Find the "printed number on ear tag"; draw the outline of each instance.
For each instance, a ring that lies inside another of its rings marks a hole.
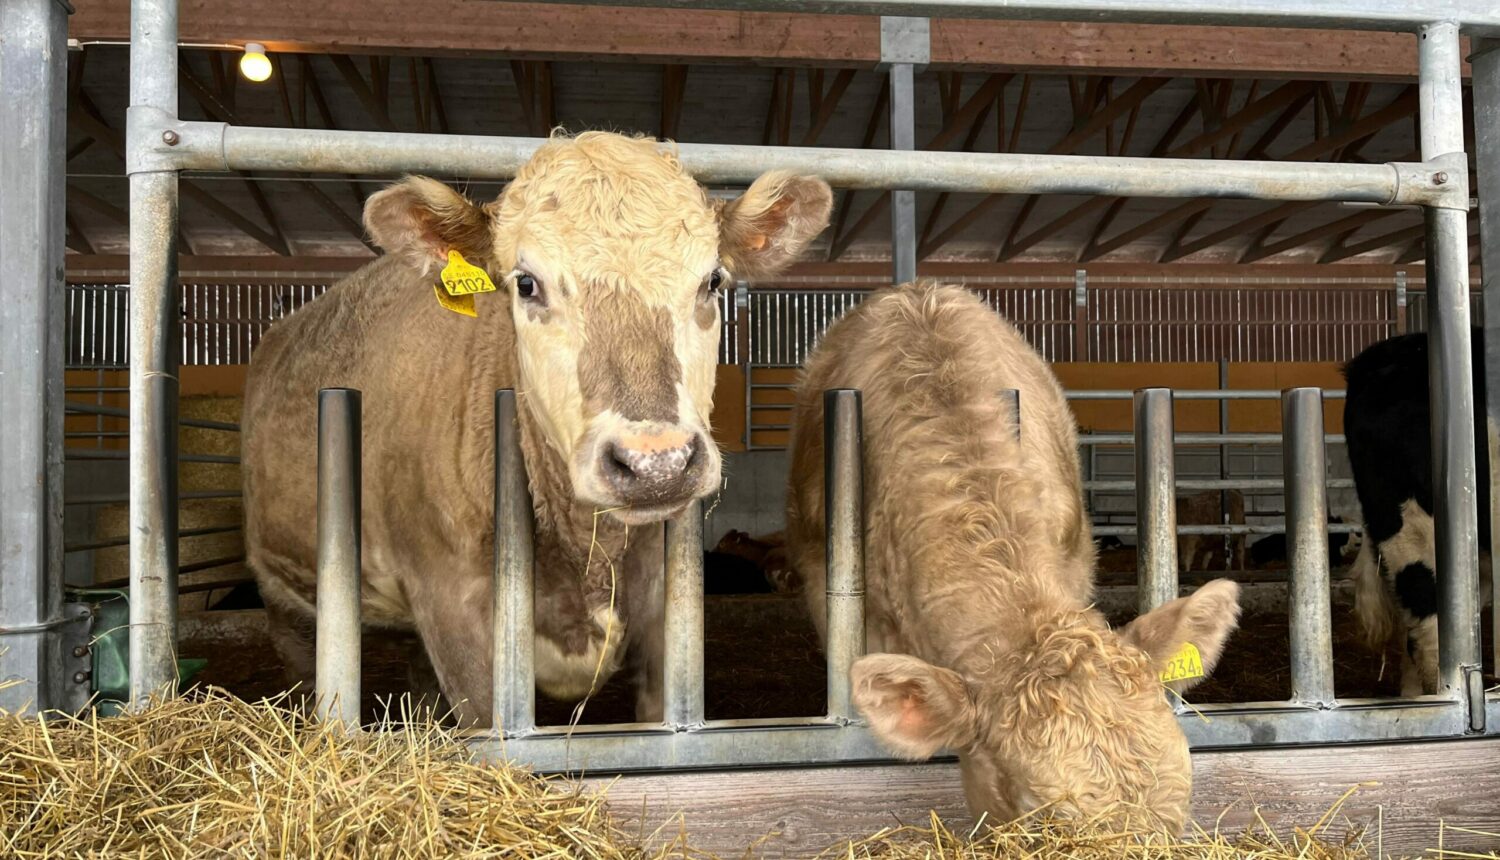
[[[440,305],[448,310],[464,315],[477,318],[477,313],[474,300],[472,295],[450,296],[438,285],[434,283],[433,287],[435,295]]]
[[[484,269],[468,263],[457,249],[448,249],[448,262],[442,270],[440,276],[443,285],[449,295],[454,297],[469,296],[479,293],[496,291],[496,286]]]
[[[1200,653],[1196,646],[1189,642],[1184,644],[1183,648],[1174,655],[1160,674],[1160,679],[1163,683],[1204,677],[1204,672]]]

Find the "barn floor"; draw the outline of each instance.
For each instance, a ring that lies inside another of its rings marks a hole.
[[[824,664],[815,633],[798,595],[712,595],[706,599],[706,709],[709,719],[807,716],[824,712]],[[280,664],[264,634],[263,617],[258,610],[200,613],[203,622],[186,626],[182,656],[207,658],[208,665],[194,681],[222,687],[246,699],[275,695],[285,687]],[[1281,613],[1261,612],[1244,618],[1215,674],[1188,696],[1195,703],[1280,700],[1290,695],[1288,664],[1289,641],[1285,617]],[[1342,698],[1395,696],[1399,691],[1399,654],[1393,650],[1382,657],[1359,645],[1349,608],[1340,605],[1334,612],[1336,689]],[[406,660],[411,637],[366,636],[364,642],[364,705],[367,716],[383,713],[382,703],[407,691]],[[626,679],[618,677],[586,703],[581,723],[632,722],[634,696]],[[573,705],[538,698],[538,721],[544,725],[566,724],[572,717]],[[1486,655],[1490,654],[1488,616],[1485,612]]]

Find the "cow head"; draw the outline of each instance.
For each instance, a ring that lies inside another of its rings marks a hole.
[[[1238,585],[1220,579],[1136,619],[1122,630],[1112,632],[1097,611],[1071,612],[1038,624],[1014,651],[998,657],[993,665],[966,675],[903,655],[868,655],[855,663],[852,677],[855,703],[878,737],[899,754],[922,760],[944,747],[958,752],[970,810],[998,824],[1039,809],[1063,817],[1109,817],[1118,823],[1180,831],[1188,811],[1192,775],[1187,744],[1159,679],[1167,663],[1189,642],[1199,649],[1206,674],[1213,667],[1238,619]],[[1201,679],[1170,683],[1179,694]]]
[[[597,132],[553,139],[539,149],[495,202],[477,206],[439,182],[414,176],[369,198],[366,225],[376,242],[434,277],[452,248],[488,272],[499,286],[515,336],[521,400],[541,428],[548,446],[566,462],[575,496],[630,525],[658,521],[718,488],[721,462],[709,428],[720,332],[719,292],[735,278],[762,278],[784,269],[826,225],[832,199],[827,183],[780,171],[763,175],[733,202],[714,201],[683,169],[670,149],[651,140]],[[481,315],[497,303],[481,296]]]

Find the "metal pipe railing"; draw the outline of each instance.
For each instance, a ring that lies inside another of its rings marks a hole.
[[[179,173],[170,165],[144,165],[140,159],[149,146],[140,135],[152,133],[129,121],[135,115],[176,117],[178,60],[178,0],[132,0],[130,66],[130,106],[127,111],[127,165],[129,192],[130,300],[129,304],[130,410],[129,512],[131,599],[129,609],[130,702],[137,707],[154,695],[172,694],[176,685],[178,529],[177,487],[178,309],[176,279]]]
[[[865,652],[865,603],[862,410],[860,392],[852,389],[832,389],[824,393],[824,493],[826,536],[826,598],[827,716],[838,723],[858,719],[851,702],[850,671],[853,663]]]
[[[318,400],[316,635],[315,705],[319,718],[342,723],[350,731],[360,727],[361,677],[361,395],[354,389],[333,388],[320,390]]]
[[[769,169],[817,175],[839,188],[1002,194],[1052,194],[1136,197],[1193,197],[1362,202],[1375,204],[1430,205],[1447,198],[1447,189],[1432,179],[1441,170],[1438,165],[1248,161],[933,151],[908,151],[703,144],[676,144],[679,160],[688,172],[704,183],[747,184]],[[544,143],[545,139],[230,126],[223,123],[177,121],[168,114],[141,114],[137,120],[151,152],[146,158],[184,170],[292,170],[311,173],[423,173],[479,179],[510,179]],[[175,136],[175,145],[159,142],[168,130]]]
[[[1226,479],[1185,479],[1177,481],[1175,487],[1178,492],[1197,492],[1215,490],[1236,490],[1249,494],[1259,491],[1270,493],[1280,493],[1284,487],[1283,479],[1242,479],[1230,478]],[[1135,492],[1135,481],[1099,479],[1083,481],[1083,489],[1096,492]],[[1344,478],[1328,478],[1323,482],[1326,487],[1332,489],[1349,489],[1354,487],[1354,480]]]
[[[1319,478],[1326,473],[1325,447],[1321,440],[1323,428],[1323,401],[1317,388],[1298,388],[1285,391],[1282,400],[1282,421],[1287,437],[1283,453],[1287,513],[1286,524],[1290,578],[1289,610],[1292,701],[1324,708],[1334,703],[1334,685],[1327,506],[1326,488]]]
[[[703,516],[701,502],[693,502],[682,512],[667,522],[665,528],[665,590],[664,623],[665,650],[663,673],[664,723],[681,731],[704,723],[704,589]]]
[[[1472,730],[1483,730],[1485,715],[1480,657],[1475,441],[1472,366],[1467,209],[1433,208],[1426,211],[1429,276],[1429,355],[1436,576],[1439,600],[1439,660],[1442,685],[1450,695],[1468,699]],[[1446,18],[1422,28],[1419,39],[1419,134],[1424,159],[1452,158],[1457,166],[1449,180],[1467,189],[1460,27]]]
[[[131,417],[131,410],[73,401],[67,401],[65,405],[67,413],[126,418]],[[238,425],[233,423],[191,418],[179,418],[177,423],[181,426],[237,432],[241,429]],[[90,436],[96,435],[90,432]]]
[[[1174,416],[1172,390],[1164,388],[1146,388],[1136,392],[1134,399],[1135,436],[1139,441],[1135,447],[1137,495],[1136,499],[1138,539],[1137,572],[1139,613],[1144,614],[1176,598],[1178,591],[1178,562],[1177,558],[1175,468],[1172,435]]]
[[[1003,420],[1011,421],[1014,437],[1020,439],[1022,432],[1021,420],[1020,391],[1016,389],[1005,389],[1000,392]]]
[[[128,545],[130,538],[125,535],[121,535],[81,542],[67,544],[63,550],[67,553],[73,553],[103,549]],[[230,525],[214,526],[180,530],[178,536],[182,539],[236,532],[241,530],[242,526],[238,523]]]
[[[522,737],[535,728],[534,514],[522,447],[517,397],[513,388],[496,391],[494,413],[496,444],[494,486],[495,554],[493,585],[492,726],[503,737]]]
[[[1171,435],[1172,442],[1177,445],[1191,445],[1252,444],[1279,444],[1282,440],[1281,433],[1253,432],[1231,433],[1208,433],[1182,432]],[[1123,445],[1134,444],[1135,435],[1126,433],[1104,433],[1080,433],[1079,440],[1080,445]],[[1347,438],[1342,434],[1325,434],[1324,441],[1328,444],[1344,444]]]
[[[1174,401],[1193,400],[1279,400],[1283,394],[1282,390],[1270,389],[1173,389]],[[1095,389],[1091,390],[1070,390],[1065,392],[1066,399],[1071,401],[1118,400],[1131,400],[1135,394],[1132,390],[1120,389]],[[1347,393],[1341,389],[1322,389],[1323,397],[1327,399],[1344,399]]]

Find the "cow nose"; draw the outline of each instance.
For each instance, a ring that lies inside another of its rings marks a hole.
[[[650,434],[642,433],[624,434],[606,444],[601,467],[609,484],[625,502],[653,504],[676,501],[690,494],[703,461],[702,443],[698,435],[677,430]]]

